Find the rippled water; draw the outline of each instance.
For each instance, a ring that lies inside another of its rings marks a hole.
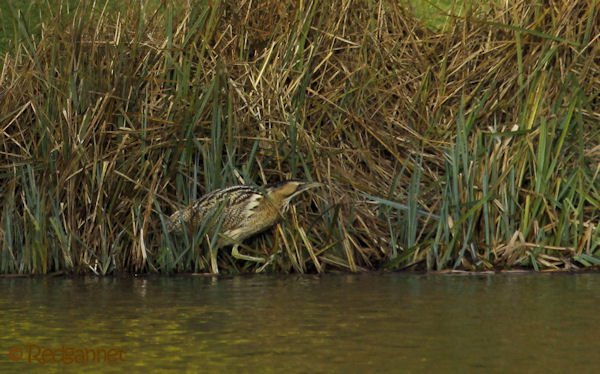
[[[599,372],[597,341],[600,337],[600,274],[447,276],[437,275],[364,275],[291,276],[283,277],[264,276],[221,278],[187,276],[135,278],[68,278],[0,279],[0,373],[33,369],[47,371],[140,371],[144,369],[198,372],[408,372],[472,371],[513,372]]]

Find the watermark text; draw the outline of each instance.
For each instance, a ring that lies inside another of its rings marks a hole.
[[[16,362],[22,362],[45,365],[50,364],[62,364],[66,365],[77,364],[116,364],[125,361],[125,350],[113,347],[107,348],[80,347],[66,346],[47,347],[34,344],[29,344],[21,346],[14,346],[9,349],[7,354],[9,361]]]

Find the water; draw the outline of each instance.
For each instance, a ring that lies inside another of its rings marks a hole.
[[[499,372],[599,372],[597,341],[600,336],[600,274],[447,276],[435,275],[363,275],[292,276],[282,277],[263,276],[223,278],[185,276],[136,278],[70,278],[0,279],[0,372],[30,371],[59,372],[112,372],[158,370],[176,372],[289,372],[302,373],[325,372],[456,372],[460,371]]]

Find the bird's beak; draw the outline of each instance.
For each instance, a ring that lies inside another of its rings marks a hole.
[[[304,192],[305,191],[314,188],[320,187],[324,184],[317,182],[309,182],[305,183],[299,187],[298,191]]]
[[[302,185],[298,187],[297,191],[291,196],[290,195],[290,200],[296,196],[310,189],[320,187],[324,184],[316,182],[315,182],[306,182],[308,183],[303,183]]]

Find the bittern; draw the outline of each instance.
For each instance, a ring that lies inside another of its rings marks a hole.
[[[287,210],[292,199],[307,190],[322,185],[319,183],[288,180],[279,183],[267,185],[263,188],[241,185],[229,187],[212,191],[183,209],[177,211],[170,216],[167,223],[168,231],[177,232],[182,232],[185,226],[195,229],[205,226],[207,234],[211,236],[218,230],[219,234],[216,248],[232,245],[231,255],[238,259],[256,262],[264,262],[266,259],[240,254],[238,248],[242,241],[274,226],[282,217]]]

